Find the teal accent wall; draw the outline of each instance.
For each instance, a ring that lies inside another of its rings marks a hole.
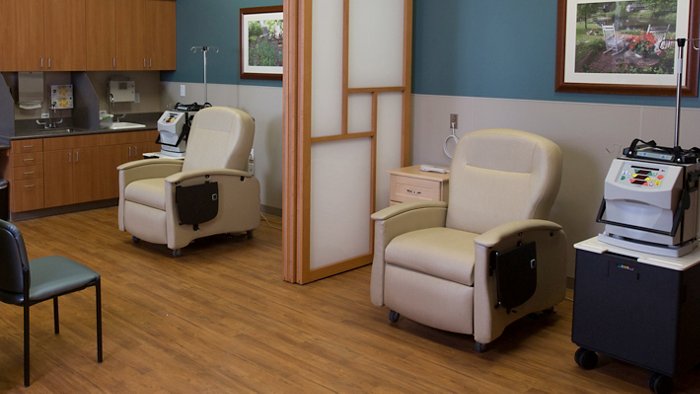
[[[281,81],[240,79],[240,43],[239,12],[241,8],[282,5],[282,0],[177,0],[177,57],[176,72],[161,72],[161,81],[203,83],[203,58],[201,52],[195,54],[190,51],[190,47],[206,45],[219,48],[219,53],[209,52],[207,58],[207,83],[271,86],[282,87]]]
[[[653,97],[647,96],[558,93],[554,91],[555,75],[557,21],[557,0],[414,0],[413,93],[456,96],[503,98],[626,104],[670,106],[675,105],[675,97]],[[696,98],[683,98],[683,107],[700,107],[700,100]]]

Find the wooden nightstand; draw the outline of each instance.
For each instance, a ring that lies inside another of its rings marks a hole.
[[[449,174],[445,174],[419,171],[420,165],[413,166],[390,170],[390,203],[391,205],[403,202],[414,201],[448,201],[448,190]]]

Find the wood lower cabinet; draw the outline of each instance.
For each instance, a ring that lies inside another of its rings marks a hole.
[[[10,159],[8,175],[10,179],[10,210],[13,212],[20,212],[40,209],[44,207],[44,201],[43,150],[43,139],[26,139],[28,140],[12,141],[10,155]]]
[[[94,201],[99,199],[96,191],[100,182],[99,171],[95,171],[99,163],[98,147],[83,147],[77,148],[44,152],[44,207],[47,208]]]
[[[118,174],[116,167],[124,163],[142,159],[144,153],[152,152],[160,150],[160,145],[155,143],[155,134],[150,134],[146,135],[135,135],[131,137],[136,141],[130,143],[114,145],[99,146],[99,152],[101,173],[104,178],[99,185],[98,193],[99,199],[104,199],[117,198],[119,195]],[[145,141],[137,141],[137,139],[148,139]]]
[[[126,162],[141,159],[144,152],[158,151],[160,147],[155,141],[158,133],[154,130],[147,130],[60,137],[29,139],[12,141],[7,176],[10,180],[10,211],[16,213],[117,198],[119,193],[117,166]]]

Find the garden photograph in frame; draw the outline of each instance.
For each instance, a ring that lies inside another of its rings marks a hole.
[[[240,8],[240,24],[241,30],[240,35],[241,39],[240,48],[240,79],[274,79],[281,80],[283,71],[283,6],[270,6],[266,7]]]
[[[556,63],[556,90],[562,92],[631,94],[648,95],[675,95],[677,82],[678,60],[677,38],[688,38],[694,42],[686,42],[684,50],[682,89],[684,95],[697,96],[698,54],[697,45],[698,31],[698,9],[696,0],[630,0],[620,1],[598,0],[558,0],[557,58]]]

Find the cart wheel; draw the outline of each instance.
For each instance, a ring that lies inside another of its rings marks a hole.
[[[135,236],[132,236],[132,243],[137,244],[141,242],[141,239]]]
[[[658,373],[653,373],[649,380],[649,387],[651,391],[657,394],[670,394],[673,390],[673,383],[672,378]]]
[[[393,310],[390,310],[388,316],[388,318],[391,323],[396,323],[399,319],[401,314]]]
[[[176,248],[178,249],[173,249],[171,252],[172,257],[174,257],[176,258],[181,256],[182,254],[182,252],[180,248]]]
[[[484,353],[487,349],[487,344],[476,342],[474,343],[474,348],[475,352],[480,353]]]
[[[598,358],[597,354],[593,351],[588,350],[583,348],[579,348],[575,353],[574,359],[578,365],[582,368],[586,370],[592,369],[596,367],[598,362]]]

